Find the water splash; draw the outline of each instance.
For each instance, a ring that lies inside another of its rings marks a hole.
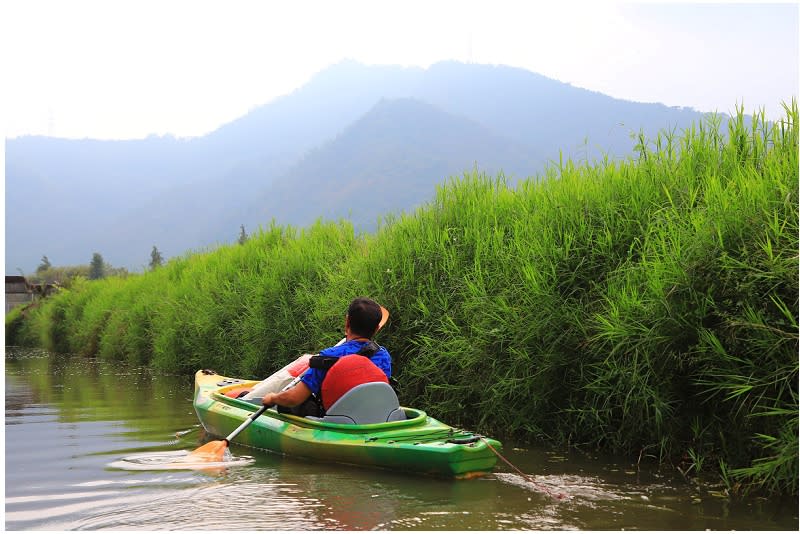
[[[513,473],[493,473],[496,479],[532,492],[542,493],[544,491],[549,494],[567,494],[566,500],[579,499],[586,501],[611,500],[621,500],[630,498],[622,494],[615,492],[598,478],[573,475],[537,475],[535,484],[523,477]]]
[[[109,466],[119,469],[128,470],[196,470],[210,471],[225,469],[229,467],[235,467],[251,465],[255,462],[255,458],[248,456],[234,457],[227,449],[222,461],[217,462],[199,461],[190,455],[190,451],[183,450],[181,451],[172,451],[135,454],[110,463]]]

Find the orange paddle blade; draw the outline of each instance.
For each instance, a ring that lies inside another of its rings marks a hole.
[[[227,442],[224,440],[220,440],[216,441],[212,441],[205,444],[193,451],[185,458],[185,461],[192,462],[198,462],[202,461],[213,462],[219,462],[223,461],[225,451],[227,447]]]
[[[379,305],[381,309],[381,319],[378,326],[376,330],[376,332],[382,328],[385,325],[389,318],[389,311],[385,308],[384,307]]]

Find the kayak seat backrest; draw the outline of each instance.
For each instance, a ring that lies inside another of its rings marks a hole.
[[[368,382],[354,387],[337,400],[326,412],[323,418],[308,417],[319,421],[342,424],[371,424],[402,420],[406,419],[405,412],[400,408],[397,395],[390,385],[384,382]]]

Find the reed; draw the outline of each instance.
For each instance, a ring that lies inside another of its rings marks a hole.
[[[356,295],[370,295],[392,311],[391,320],[378,339],[391,350],[403,400],[453,424],[530,440],[597,448],[673,463],[685,474],[717,469],[730,486],[797,494],[798,267],[798,105],[792,101],[783,120],[771,124],[761,112],[747,118],[741,109],[727,122],[717,115],[682,132],[665,132],[654,139],[636,138],[636,158],[579,164],[562,159],[541,176],[511,184],[503,175],[488,177],[476,169],[439,187],[435,200],[412,213],[388,218],[374,235],[356,235],[348,222],[319,222],[305,231],[272,225],[255,233],[247,243],[188,254],[153,272],[120,280],[85,282],[30,309],[7,316],[6,336],[9,341],[148,364],[165,371],[187,373],[206,366],[234,376],[262,377],[304,352],[334,343],[339,338],[346,304]]]

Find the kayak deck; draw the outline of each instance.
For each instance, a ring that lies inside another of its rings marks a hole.
[[[267,410],[235,438],[235,443],[297,457],[348,464],[361,465],[450,477],[466,478],[490,472],[498,459],[493,449],[500,449],[501,445],[498,441],[453,428],[427,415],[424,411],[403,407],[407,420],[361,425],[331,423],[280,413],[273,409]],[[203,426],[213,436],[226,436],[240,425],[245,419],[259,408],[257,404],[226,396],[225,392],[236,388],[251,387],[259,382],[227,378],[209,371],[198,371],[195,376],[194,407]]]

